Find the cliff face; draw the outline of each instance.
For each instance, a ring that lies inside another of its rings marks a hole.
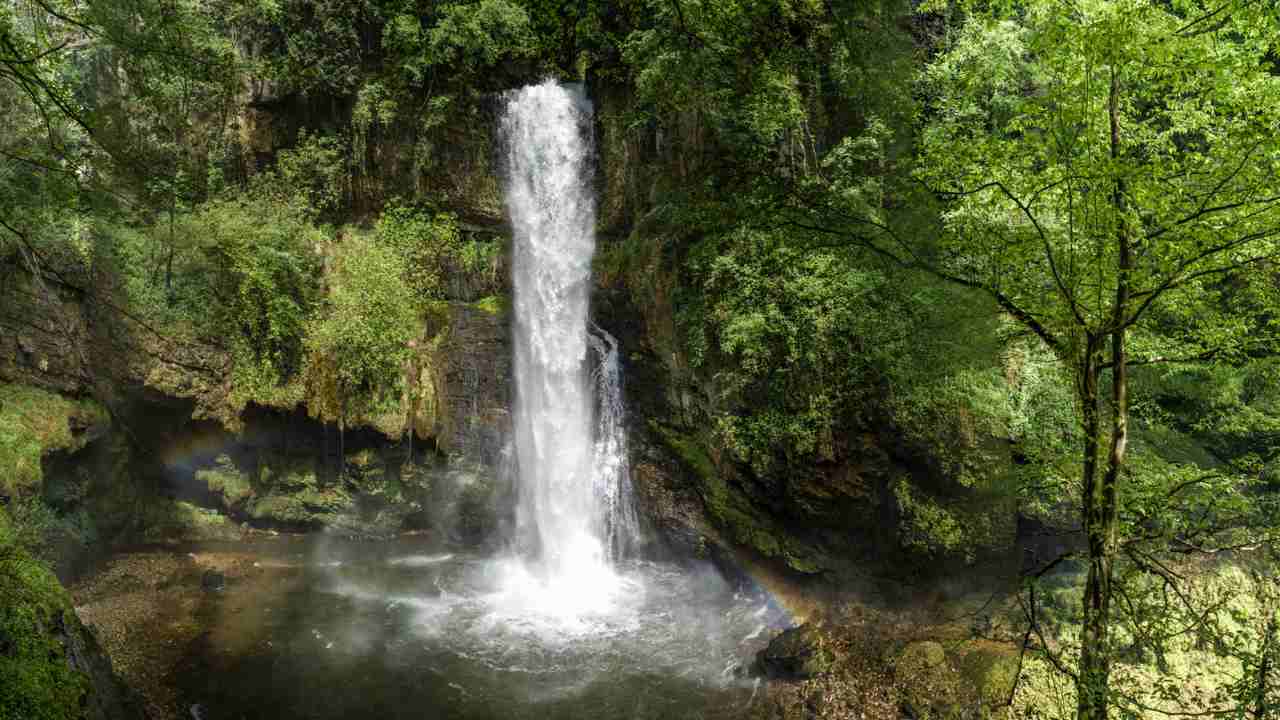
[[[111,429],[85,451],[51,456],[52,487],[65,486],[90,462],[100,480],[82,492],[106,537],[233,536],[241,525],[298,529],[332,527],[367,536],[425,527],[476,542],[503,523],[512,493],[503,470],[512,395],[505,253],[495,261],[503,276],[500,294],[480,299],[460,280],[448,301],[423,318],[403,373],[398,401],[338,424],[318,422],[296,401],[243,401],[233,383],[226,351],[174,338],[118,312],[109,276],[61,286],[35,283],[18,265],[5,268],[0,293],[0,381],[98,399],[109,412]],[[747,554],[799,575],[840,574],[883,563],[903,553],[901,487],[952,496],[954,507],[979,503],[882,422],[851,422],[835,430],[827,452],[804,467],[766,476],[735,460],[708,426],[717,398],[714,370],[692,368],[675,325],[680,258],[668,252],[645,215],[658,199],[697,172],[698,125],[665,136],[627,124],[630,99],[625,87],[597,84],[592,89],[596,118],[599,248],[593,314],[621,342],[629,409],[634,484],[655,545],[680,553]],[[496,152],[496,96],[422,137],[388,126],[369,136],[354,210],[400,191],[457,213],[465,230],[506,239]],[[318,107],[270,88],[250,88],[238,117],[242,149],[254,163],[265,163],[307,127],[342,126],[352,110],[341,102]],[[992,547],[1009,546],[1012,526],[992,528]],[[431,147],[430,162],[408,162],[425,142]],[[138,514],[130,509],[157,497],[161,504]]]
[[[241,525],[290,529],[330,527],[359,535],[384,535],[406,529],[430,528],[470,542],[480,542],[495,525],[506,478],[501,470],[510,421],[511,383],[506,301],[448,302],[423,319],[410,359],[404,366],[398,401],[340,424],[316,421],[303,405],[239,404],[226,353],[218,348],[173,340],[95,303],[101,299],[49,284],[37,285],[20,268],[10,267],[0,287],[0,391],[0,423],[13,414],[15,437],[27,444],[10,446],[0,437],[0,449],[19,475],[0,477],[0,501],[18,503],[36,495],[56,511],[89,526],[80,538],[55,549],[51,558],[62,573],[72,574],[82,559],[117,541],[238,536]],[[456,517],[461,502],[467,519]]]
[[[665,130],[627,123],[634,100],[626,87],[605,84],[594,88],[599,159],[600,244],[594,310],[598,322],[618,337],[623,347],[632,436],[634,482],[647,515],[659,532],[685,551],[708,551],[760,561],[790,575],[838,579],[865,572],[894,571],[900,560],[929,552],[934,569],[962,567],[984,559],[1007,558],[1014,550],[1015,514],[1005,501],[967,487],[924,448],[907,441],[888,413],[872,404],[837,422],[817,453],[806,461],[762,474],[734,453],[715,429],[715,416],[753,411],[745,407],[727,407],[715,362],[693,363],[679,321],[697,278],[689,277],[679,237],[684,229],[669,227],[655,210],[671,195],[678,197],[705,174],[705,164],[717,162],[716,153],[697,117],[678,118]],[[911,503],[921,498],[936,502],[978,542],[957,552],[913,548]],[[957,452],[989,463],[976,471],[996,476],[1013,466],[1007,442],[977,434],[957,433]]]

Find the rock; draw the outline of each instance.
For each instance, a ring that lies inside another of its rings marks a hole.
[[[956,717],[960,705],[961,690],[959,678],[949,662],[945,650],[941,644],[935,641],[916,641],[905,646],[894,661],[894,675],[904,713],[913,718],[947,718]]]
[[[225,589],[225,576],[222,572],[210,569],[204,572],[201,583],[202,588],[208,591],[219,591]]]
[[[223,453],[216,457],[214,467],[197,469],[194,474],[196,481],[206,487],[210,493],[219,496],[224,507],[228,509],[240,508],[253,494],[252,483],[247,475],[237,466],[229,455]]]
[[[766,648],[756,654],[755,672],[771,679],[802,680],[827,672],[832,664],[832,656],[826,648],[822,634],[814,625],[806,623],[783,632],[773,639]]]
[[[51,572],[20,547],[4,511],[0,510],[0,631],[0,715],[6,718],[32,718],[73,717],[88,720],[143,720],[146,716],[139,698],[117,676],[108,657],[93,634],[80,621],[68,595]]]
[[[983,640],[974,640],[965,644],[957,651],[959,671],[969,686],[975,689],[985,709],[994,717],[998,716],[1013,691],[1019,671],[1019,649],[1014,645]]]

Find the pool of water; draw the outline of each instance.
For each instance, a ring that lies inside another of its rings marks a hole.
[[[184,701],[199,720],[403,718],[538,718],[732,718],[745,716],[756,693],[756,682],[737,672],[786,620],[784,613],[762,593],[729,585],[711,566],[680,567],[642,561],[625,562],[612,576],[544,580],[513,558],[476,555],[434,547],[426,539],[408,538],[389,543],[348,543],[312,537],[236,546],[235,551],[249,554],[253,571],[213,593],[202,614],[205,630],[177,671]]]

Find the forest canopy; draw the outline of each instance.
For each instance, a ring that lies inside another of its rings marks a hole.
[[[32,292],[59,293],[89,305],[127,344],[234,384],[232,416],[251,404],[294,408],[340,426],[418,392],[403,378],[413,348],[452,302],[499,308],[505,248],[490,136],[495,95],[545,77],[585,84],[599,108],[600,284],[623,287],[653,333],[646,349],[675,358],[664,371],[704,390],[688,426],[686,463],[775,485],[821,475],[874,427],[890,427],[906,450],[950,483],[936,492],[902,483],[889,488],[905,551],[972,564],[993,551],[1014,519],[1076,534],[1075,544],[1024,569],[1025,626],[1018,663],[1034,693],[1060,679],[1063,714],[1091,719],[1161,712],[1261,718],[1280,711],[1280,605],[1275,588],[1280,525],[1280,16],[1276,3],[1245,0],[929,0],[695,0],[407,2],[403,0],[14,0],[0,7],[0,272],[33,278]],[[1181,695],[1195,669],[1166,660],[1213,636],[1226,672],[1207,698]],[[1080,594],[1061,609],[1045,584],[1067,564],[1084,574]],[[1225,619],[1220,564],[1253,593]],[[189,359],[196,345],[218,362]]]

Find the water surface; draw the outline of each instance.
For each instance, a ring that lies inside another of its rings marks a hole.
[[[254,573],[232,580],[210,600],[204,619],[207,628],[177,672],[182,694],[197,715],[208,720],[382,718],[538,718],[733,718],[745,715],[755,683],[734,673],[768,638],[767,628],[784,623],[783,615],[761,594],[733,589],[710,567],[681,568],[638,560],[618,566],[616,592],[602,593],[598,588],[550,587],[514,560],[443,550],[418,537],[387,543],[350,543],[314,537],[276,540],[235,548],[254,554]]]

